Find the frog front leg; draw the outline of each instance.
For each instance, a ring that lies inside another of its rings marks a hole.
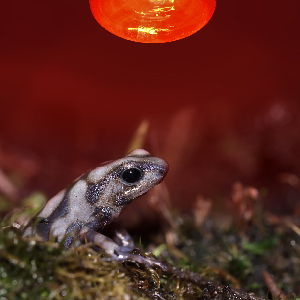
[[[122,243],[119,245],[111,239],[100,233],[96,231],[103,228],[110,222],[114,215],[113,211],[108,207],[98,207],[88,221],[80,230],[78,235],[82,243],[86,242],[91,243],[101,248],[107,253],[112,256],[113,259],[119,261],[134,261],[147,266],[157,266],[165,270],[166,266],[160,262],[154,260],[130,253],[134,249],[134,245],[132,240],[128,233],[124,230],[125,231],[120,230],[117,234],[118,240]]]
[[[160,267],[163,271],[167,271],[167,266],[164,264],[156,260],[133,254],[129,252],[129,248],[126,249],[126,251],[111,239],[104,235],[95,231],[87,226],[85,226],[80,230],[79,235],[80,239],[84,242],[85,241],[94,244],[102,249],[107,253],[111,255],[114,260],[123,262],[126,261],[131,261],[146,265],[147,267],[151,267],[155,266]],[[134,250],[132,248],[130,251]]]
[[[94,244],[102,249],[108,254],[112,256],[116,255],[117,251],[121,250],[120,246],[112,240],[106,236],[92,229],[87,226],[85,226],[80,230],[79,235],[80,240],[84,243],[85,242]]]
[[[104,206],[100,206],[95,208],[93,213],[86,222],[80,230],[78,235],[82,243],[86,242],[95,244],[104,250],[107,254],[113,255],[115,251],[121,248],[113,241],[109,238],[104,235],[97,232],[104,228],[115,219],[118,213],[109,207]]]

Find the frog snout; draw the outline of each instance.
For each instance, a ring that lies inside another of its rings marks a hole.
[[[161,177],[158,183],[159,183],[164,179],[167,174],[169,170],[169,166],[167,162],[163,160],[161,160],[161,164],[160,162],[161,167],[159,171],[159,173]]]

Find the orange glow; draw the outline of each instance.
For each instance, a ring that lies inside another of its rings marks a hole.
[[[144,43],[163,43],[178,40],[187,37],[201,29],[209,21],[213,14],[216,4],[216,0],[90,0],[90,5],[92,13],[99,24],[112,33],[127,40]]]

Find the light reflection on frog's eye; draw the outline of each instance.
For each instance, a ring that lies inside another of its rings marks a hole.
[[[142,177],[142,173],[139,169],[135,168],[130,168],[123,171],[120,176],[122,180],[126,183],[131,184],[133,184],[139,181]]]

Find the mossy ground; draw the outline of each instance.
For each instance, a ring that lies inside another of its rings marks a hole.
[[[104,253],[96,252],[88,245],[82,245],[67,251],[63,249],[62,245],[52,242],[38,242],[33,238],[23,239],[19,230],[13,227],[8,221],[3,221],[0,233],[0,300],[37,299],[146,299],[236,299],[240,297],[221,295],[217,296],[205,289],[201,288],[191,281],[180,279],[176,275],[165,274],[158,268],[148,268],[132,262],[117,263]],[[287,294],[293,292],[286,299],[300,299],[300,241],[299,228],[294,224],[298,220],[286,220],[278,218],[274,221],[270,215],[259,213],[259,220],[248,222],[247,226],[236,226],[236,222],[229,222],[227,226],[219,226],[209,217],[205,218],[201,225],[195,223],[195,216],[186,217],[176,216],[178,226],[171,233],[176,236],[176,245],[159,244],[153,252],[158,255],[160,260],[186,270],[189,269],[200,274],[204,279],[215,281],[215,287],[222,286],[230,286],[232,290],[237,289],[253,293],[259,297],[266,298],[272,297],[271,293],[268,294],[269,287],[263,274],[264,270],[271,274],[278,287]],[[146,254],[141,250],[140,255]],[[146,250],[148,245],[143,245]],[[162,233],[157,234],[161,237]]]
[[[23,240],[18,232],[9,226],[0,233],[0,300],[21,299],[123,299],[126,294],[128,299],[143,299],[130,288],[132,284],[125,272],[120,270],[119,266],[108,257],[103,254],[95,252],[86,244],[68,251],[64,250],[61,244],[46,242],[37,242],[33,239],[29,240]]]

